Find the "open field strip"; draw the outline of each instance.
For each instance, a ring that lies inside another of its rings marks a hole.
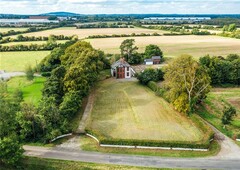
[[[129,34],[136,33],[134,34],[147,33],[152,33],[156,32],[162,34],[160,33],[165,33],[166,31],[157,30],[153,30],[140,28],[102,28],[84,29],[77,29],[74,27],[62,27],[60,28],[59,28],[48,30],[30,33],[23,34],[23,36],[40,36],[59,35],[63,35],[67,36],[76,35],[80,38],[85,38],[91,35],[103,35],[122,34]],[[12,37],[14,37],[13,35]]]
[[[9,30],[20,31],[24,31],[28,29],[29,28],[21,28],[7,27],[1,27],[0,30],[1,33],[11,31]]]
[[[42,94],[41,90],[43,89],[43,85],[45,81],[45,78],[43,77],[35,77],[33,81],[28,81],[25,76],[20,76],[22,77],[15,77],[11,79],[7,82],[9,93],[14,92],[14,90],[19,89],[23,92],[23,100],[26,102],[31,102],[37,105],[39,102],[42,96]]]
[[[23,52],[0,52],[0,70],[5,70],[9,72],[16,71],[24,71],[26,66],[29,65],[30,65],[33,67],[37,66],[35,65],[41,62],[41,60],[49,54],[50,54],[50,51],[25,51]]]
[[[220,56],[225,56],[231,53],[240,53],[240,40],[236,39],[217,36],[198,36],[192,35],[186,36],[161,36],[139,37],[108,38],[96,39],[92,39],[84,40],[91,43],[94,48],[100,49],[108,53],[121,53],[119,48],[122,41],[126,39],[130,39],[131,38],[136,40],[136,44],[139,48],[139,52],[143,52],[146,46],[150,44],[155,44],[159,46],[163,51],[165,55],[172,57],[178,56],[182,54],[188,54],[192,55],[197,58],[203,56],[207,54]]]
[[[162,98],[156,97],[154,93],[147,88],[142,86],[136,82],[124,82],[110,79],[101,83],[98,87],[90,122],[87,128],[90,129],[107,138],[120,139],[150,140],[173,141],[201,141],[203,134],[195,125],[191,120],[177,112],[165,101]]]

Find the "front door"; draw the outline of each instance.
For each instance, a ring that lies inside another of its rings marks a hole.
[[[117,78],[121,79],[124,78],[125,78],[125,67],[118,67],[117,70]]]

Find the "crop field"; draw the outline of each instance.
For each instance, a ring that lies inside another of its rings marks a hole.
[[[46,41],[26,41],[22,42],[12,42],[1,44],[0,45],[5,46],[20,45],[24,45],[37,44],[38,45],[45,44],[48,42]],[[60,43],[64,43],[68,40],[58,40],[55,42]]]
[[[206,55],[206,54],[220,56],[225,56],[231,53],[240,53],[240,40],[236,39],[217,36],[198,36],[192,35],[186,36],[161,36],[139,37],[117,38],[88,39],[87,41],[91,43],[95,48],[100,49],[108,53],[114,53],[112,54],[121,53],[119,48],[122,41],[126,39],[130,39],[131,38],[136,40],[136,44],[139,48],[139,52],[143,52],[146,46],[150,44],[155,44],[159,46],[163,51],[165,56],[169,57],[173,57],[178,56],[182,54],[189,54],[197,58]]]
[[[24,71],[26,66],[29,65],[30,65],[33,67],[35,67],[37,63],[38,63],[45,57],[49,54],[50,54],[50,51],[26,51],[22,52],[0,52],[0,70],[5,70],[9,72],[12,71]]]
[[[201,132],[190,119],[177,112],[163,99],[157,96],[151,91],[148,88],[141,85],[136,81],[132,81],[109,79],[104,81],[98,86],[90,121],[87,128],[107,138],[120,139],[152,140],[171,141],[200,141],[203,136],[202,130]]]
[[[230,136],[236,135],[239,134],[240,136],[240,88],[214,88],[209,94],[206,100],[206,106],[207,112],[200,113],[213,124],[220,129]],[[224,106],[228,106],[226,105],[230,104],[237,109],[237,116],[234,117],[232,122],[229,126],[228,124],[224,130],[221,120],[223,114],[222,112],[224,108]]]
[[[65,35],[67,36],[76,35],[80,38],[85,38],[91,35],[104,35],[121,34],[129,34],[134,33],[138,34],[143,33],[152,33],[156,32],[161,34],[162,33],[167,32],[165,31],[158,30],[154,30],[139,28],[105,28],[81,29],[77,29],[74,27],[61,27],[63,28],[58,28],[50,30],[48,30],[37,32],[22,34],[25,36],[48,36],[52,34],[53,35]]]
[[[28,29],[29,28],[21,28],[7,27],[3,27],[5,28],[1,27],[0,30],[0,32],[4,33],[2,32],[7,32],[11,30],[18,31],[24,31]]]
[[[35,77],[33,81],[28,81],[25,76],[21,76],[23,77],[15,77],[11,79],[7,82],[8,88],[8,89],[10,93],[17,89],[20,89],[23,93],[23,100],[27,102],[32,102],[32,103],[37,105],[39,102],[42,96],[42,92],[40,91],[43,89],[43,85],[45,81],[45,78],[41,77]]]

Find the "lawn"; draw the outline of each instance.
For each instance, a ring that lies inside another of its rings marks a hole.
[[[11,30],[18,31],[24,31],[28,29],[29,28],[24,28],[18,27],[20,28],[8,27],[1,27],[0,30],[0,32],[4,33],[2,32],[7,32]]]
[[[45,80],[45,78],[41,77],[35,77],[33,81],[28,81],[25,76],[21,77],[15,77],[11,79],[7,82],[9,92],[12,93],[14,90],[19,89],[23,92],[23,97],[24,101],[29,102],[33,102],[36,106],[40,100],[42,96],[42,92],[40,91],[44,88],[43,87]]]
[[[59,28],[48,30],[30,33],[22,34],[25,36],[48,36],[52,34],[53,35],[65,35],[67,36],[76,35],[80,38],[85,38],[91,35],[104,35],[121,34],[129,34],[134,33],[138,34],[143,33],[152,33],[157,32],[161,34],[161,33],[165,33],[166,31],[157,30],[153,30],[140,28],[102,28],[84,29],[77,29],[74,27],[63,27]]]
[[[119,48],[122,41],[126,39],[130,39],[131,38],[136,40],[136,44],[139,48],[139,52],[143,52],[146,46],[150,44],[155,44],[159,46],[163,51],[165,56],[172,57],[178,56],[182,54],[188,54],[192,55],[197,58],[203,56],[207,54],[219,56],[225,56],[231,53],[240,53],[240,40],[236,39],[217,36],[204,36],[187,35],[183,36],[161,36],[139,37],[117,38],[111,38],[91,39],[85,40],[92,44],[94,48],[100,49],[108,53],[121,53]]]
[[[124,81],[112,79],[108,79],[100,83],[97,88],[95,100],[90,120],[87,129],[89,129],[97,134],[106,138],[115,139],[153,140],[170,141],[188,141],[195,142],[199,141],[203,138],[203,134],[189,118],[177,112],[163,99],[155,95],[151,90],[135,81]]]
[[[234,135],[239,134],[240,136],[240,88],[214,88],[208,95],[206,100],[205,101],[205,108],[199,111],[200,115],[206,119],[216,127],[227,135],[231,137]],[[237,116],[235,116],[231,124],[226,126],[226,128],[223,128],[223,126],[221,122],[222,114],[223,116],[222,112],[224,108],[224,106],[228,106],[226,105],[230,104],[236,108],[237,112]]]
[[[5,70],[9,72],[12,71],[24,71],[26,66],[29,65],[30,65],[35,68],[36,64],[40,63],[41,60],[49,54],[50,54],[50,51],[28,51],[26,52],[0,52],[0,70]]]
[[[12,42],[1,44],[0,45],[5,46],[20,45],[26,45],[35,44],[40,45],[45,44],[48,42],[46,41],[28,41],[24,42]],[[58,40],[55,42],[60,43],[61,43],[61,44],[66,42],[68,40]]]

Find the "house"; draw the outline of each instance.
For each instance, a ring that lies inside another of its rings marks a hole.
[[[111,70],[111,74],[112,76],[117,78],[118,79],[130,78],[134,76],[135,72],[132,67],[131,67],[129,63],[127,63],[122,57],[121,59],[117,61],[113,64],[112,63]]]
[[[145,65],[149,65],[160,64],[161,60],[161,56],[152,56],[152,58],[150,59],[145,59],[144,61]]]

